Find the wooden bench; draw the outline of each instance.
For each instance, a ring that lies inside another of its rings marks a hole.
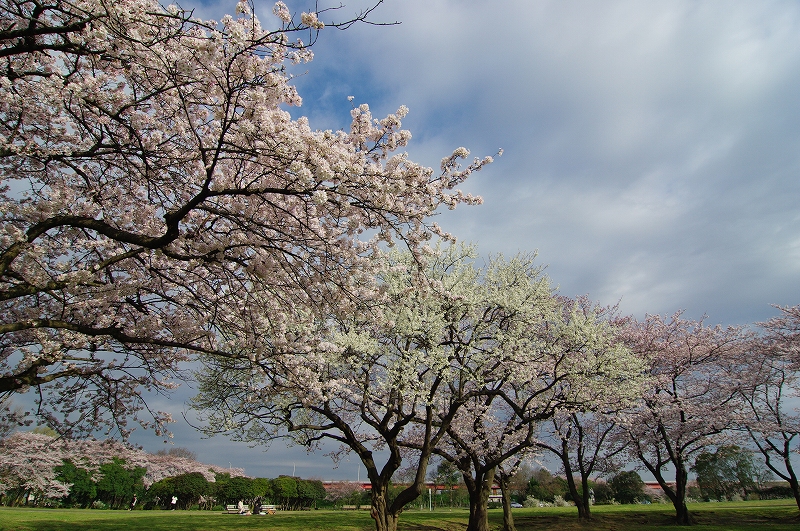
[[[261,511],[259,514],[273,515],[277,512],[275,511],[277,510],[275,505],[262,505],[261,507]]]
[[[226,511],[224,511],[228,514],[239,514],[240,512],[238,505],[234,504],[230,505],[226,505]],[[246,514],[250,512],[250,508],[248,505],[244,505],[243,508],[244,514]]]

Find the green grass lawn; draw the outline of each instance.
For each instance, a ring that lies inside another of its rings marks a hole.
[[[269,516],[243,516],[222,514],[217,512],[181,511],[111,511],[68,509],[37,509],[0,507],[0,531],[77,531],[81,530],[104,531],[120,530],[139,531],[234,531],[254,529],[277,531],[370,531],[374,527],[367,511],[330,511],[282,512]],[[514,515],[518,531],[575,530],[632,531],[674,528],[671,506],[663,505],[638,506],[597,506],[593,508],[594,520],[589,523],[578,522],[575,508],[548,508],[514,509]],[[705,531],[796,531],[800,528],[797,507],[788,500],[763,502],[741,502],[694,504],[689,506],[697,521],[693,529]],[[455,531],[465,529],[468,513],[462,509],[438,509],[432,512],[411,509],[402,515],[398,529],[408,531]],[[502,510],[491,510],[490,521],[494,529],[501,529]]]

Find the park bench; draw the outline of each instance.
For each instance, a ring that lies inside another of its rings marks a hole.
[[[234,504],[230,505],[226,505],[226,511],[224,511],[228,514],[239,514],[239,510],[238,505]],[[243,508],[244,512],[247,513],[250,511],[250,507],[246,504]]]

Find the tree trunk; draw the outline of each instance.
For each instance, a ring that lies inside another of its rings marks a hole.
[[[688,480],[688,472],[681,461],[676,467],[676,484],[674,490],[668,485],[664,478],[660,468],[654,466],[649,463],[639,454],[640,460],[653,475],[658,482],[664,492],[673,504],[676,512],[676,523],[680,525],[691,525],[694,523],[686,505],[686,492]]]
[[[676,510],[676,523],[680,525],[693,525],[693,519],[684,500],[678,503],[673,504]]]
[[[673,491],[662,479],[657,478],[663,490],[670,499],[676,512],[676,523],[680,525],[692,525],[692,519],[690,514],[686,505],[685,496],[686,482],[680,480],[681,474],[676,472],[676,487]]]
[[[800,511],[800,485],[796,476],[791,472],[790,479],[789,483],[791,488],[797,505]]]
[[[585,505],[583,496],[579,493],[575,482],[571,464],[569,460],[569,454],[566,440],[562,440],[562,450],[560,454],[558,454],[561,458],[565,473],[570,495],[575,504],[578,511],[579,520],[589,519],[588,510],[588,504]],[[584,485],[584,494],[586,494],[585,489]]]
[[[791,461],[790,454],[788,450],[788,445],[786,445],[786,450],[785,455],[788,456],[784,458],[784,462],[787,473],[787,479],[794,496],[797,506],[800,511],[800,483],[794,471]]]
[[[582,518],[589,520],[591,519],[591,512],[592,498],[589,485],[589,481],[588,476],[582,474],[581,480],[582,486],[582,491],[581,495],[580,502],[583,507],[583,514]],[[579,517],[581,517],[581,513],[579,508]]]
[[[502,495],[503,513],[503,531],[516,531],[513,518],[512,509],[510,505],[509,482],[509,477],[501,472],[499,475],[499,481]]]
[[[659,471],[649,467],[650,471],[653,472],[656,479],[664,492],[671,501],[676,512],[676,523],[679,525],[693,525],[693,520],[686,505],[686,489],[688,481],[688,474],[684,467],[678,466],[676,472],[676,482],[675,489],[670,488]]]
[[[676,468],[676,497],[673,501],[673,504],[676,510],[676,522],[680,525],[691,525],[694,523],[686,505],[686,493],[688,481],[688,472],[682,462]]]
[[[388,485],[377,485],[373,484],[371,494],[371,507],[370,514],[375,522],[376,527],[376,531],[396,531],[399,518],[399,513],[394,513],[390,510],[387,497],[388,493]]]
[[[495,472],[495,466],[484,472],[475,471],[475,477],[469,481],[465,481],[469,492],[470,502],[470,513],[467,531],[489,531],[488,518],[488,503]]]

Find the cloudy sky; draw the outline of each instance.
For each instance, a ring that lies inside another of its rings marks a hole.
[[[708,323],[749,324],[776,314],[771,305],[800,305],[800,3],[789,1],[691,1],[386,0],[371,16],[375,22],[401,22],[393,26],[357,25],[346,31],[324,30],[315,46],[315,60],[302,68],[295,82],[305,103],[295,114],[308,116],[313,128],[338,129],[349,127],[350,94],[356,104],[368,103],[376,116],[388,114],[404,104],[412,111],[402,124],[414,134],[408,151],[412,160],[434,167],[456,147],[465,146],[476,156],[493,155],[501,147],[505,155],[465,183],[464,190],[483,196],[485,204],[442,213],[437,221],[462,240],[475,242],[483,255],[538,251],[538,259],[564,295],[585,295],[604,304],[618,303],[627,315],[670,314],[681,308],[692,319],[707,315]],[[195,450],[202,461],[244,467],[249,475],[272,477],[292,472],[304,477],[356,479],[359,473],[355,458],[333,470],[329,458],[273,445],[267,453],[218,438],[202,441],[182,422],[175,426],[175,444]],[[183,1],[206,19],[234,11],[234,0],[215,2]],[[321,19],[345,18],[373,3],[366,0],[342,0],[346,7]],[[311,9],[311,0],[286,1],[293,13]],[[267,20],[273,2],[256,0],[257,15]],[[186,388],[165,405],[180,412]],[[141,436],[139,442],[152,451],[160,447],[156,439]]]

